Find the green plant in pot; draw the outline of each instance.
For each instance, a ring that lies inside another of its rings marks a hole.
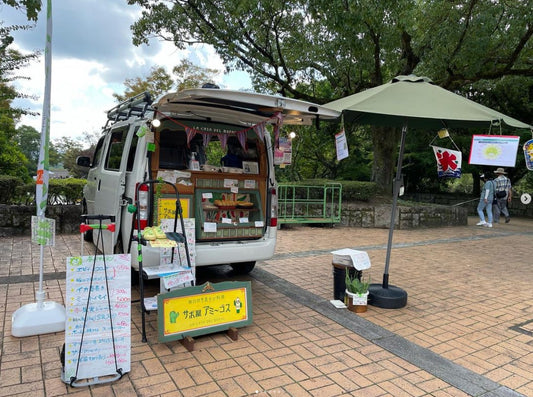
[[[366,312],[367,308],[368,291],[370,283],[370,277],[366,281],[362,276],[361,279],[356,276],[352,277],[346,268],[346,276],[345,280],[346,288],[346,294],[348,302],[347,306],[349,310],[359,313]]]

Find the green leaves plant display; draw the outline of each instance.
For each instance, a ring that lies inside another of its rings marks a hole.
[[[359,294],[365,294],[368,290],[370,283],[370,277],[366,280],[360,280],[356,277],[351,277],[349,273],[348,269],[346,269],[346,276],[345,280],[346,288],[350,293]]]

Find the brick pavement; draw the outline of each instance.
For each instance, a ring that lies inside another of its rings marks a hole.
[[[141,343],[140,329],[141,317],[138,305],[132,306],[132,344],[131,371],[117,382],[82,388],[71,388],[61,381],[60,349],[64,341],[64,333],[17,338],[11,336],[11,314],[22,305],[34,302],[39,270],[39,247],[31,244],[28,237],[0,238],[0,396],[94,396],[127,395],[150,396],[461,396],[475,395],[494,396],[518,395],[533,396],[533,296],[530,252],[533,233],[533,221],[513,218],[512,222],[489,229],[472,226],[476,220],[471,218],[468,226],[432,229],[395,231],[390,270],[390,284],[404,288],[409,294],[407,307],[388,310],[370,306],[366,313],[358,314],[331,307],[333,283],[330,250],[344,247],[367,250],[372,262],[371,275],[374,282],[381,282],[388,231],[383,229],[297,227],[279,230],[277,256],[258,265],[251,275],[237,278],[252,281],[254,324],[240,329],[238,341],[233,341],[224,333],[196,337],[195,351],[189,352],[178,342],[158,343],[156,315],[147,316],[148,343]],[[64,298],[66,257],[79,254],[80,235],[58,235],[55,248],[45,248],[44,265],[46,298],[62,303]],[[198,282],[236,279],[224,267],[198,271]],[[158,290],[158,283],[151,283],[147,289]],[[139,297],[135,287],[131,297]]]

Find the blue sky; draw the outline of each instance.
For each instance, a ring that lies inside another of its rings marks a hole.
[[[154,40],[147,46],[134,47],[130,27],[140,12],[139,8],[127,5],[127,0],[53,0],[52,5],[52,18],[53,22],[52,43],[51,140],[58,140],[65,136],[76,137],[85,132],[98,133],[105,122],[105,112],[116,104],[111,94],[115,92],[123,93],[123,82],[128,78],[147,76],[153,66],[164,66],[168,72],[185,57],[200,66],[221,70],[217,83],[222,87],[236,90],[249,88],[251,84],[248,76],[240,71],[225,76],[222,61],[209,46],[200,46],[186,50],[178,50],[172,44]],[[19,91],[36,99],[15,102],[17,106],[41,112],[44,89],[44,56],[24,69],[19,73],[31,79],[17,81],[16,85]],[[15,42],[13,47],[23,52],[39,51],[44,55],[46,25],[46,1],[43,1],[44,7],[35,26],[31,30],[14,32]],[[28,24],[24,13],[2,4],[0,6],[0,20],[4,26]],[[32,126],[41,132],[42,116],[22,118],[21,123]]]

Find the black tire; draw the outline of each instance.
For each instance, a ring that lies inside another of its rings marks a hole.
[[[93,230],[89,230],[85,232],[83,237],[84,241],[89,242],[93,242]]]
[[[230,265],[232,268],[234,273],[237,274],[244,275],[250,273],[254,268],[256,263],[255,261],[251,261],[249,262],[231,263]]]
[[[83,237],[84,241],[89,242],[93,242],[93,231],[92,229],[87,231],[83,234]],[[82,204],[82,214],[86,215],[87,213],[87,207],[85,199],[83,199]]]
[[[139,285],[139,271],[134,269],[135,268],[131,268],[131,286],[135,286]]]
[[[122,241],[122,237],[120,233],[118,236],[117,242],[114,248],[114,253],[117,254],[123,254],[124,252],[123,244]]]

